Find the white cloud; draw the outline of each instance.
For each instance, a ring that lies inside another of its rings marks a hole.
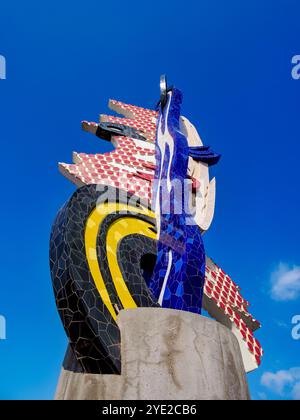
[[[288,370],[281,370],[274,373],[270,372],[265,372],[262,376],[261,380],[261,384],[269,390],[278,396],[288,399],[300,400],[300,367],[296,367]]]
[[[295,384],[293,388],[292,395],[294,400],[300,400],[300,382],[299,382],[297,384],[296,382],[296,386]]]
[[[271,274],[271,296],[274,300],[281,301],[287,301],[296,300],[300,295],[300,266],[295,266],[291,267],[284,263],[280,263],[275,271]]]
[[[268,400],[267,395],[265,392],[258,392],[258,399],[261,400]]]

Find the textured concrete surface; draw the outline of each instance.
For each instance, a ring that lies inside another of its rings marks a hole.
[[[62,370],[55,399],[62,399],[135,400],[139,399],[144,400],[205,400],[209,399],[218,400],[246,400],[250,398],[239,345],[236,338],[227,328],[213,320],[194,314],[170,309],[152,308],[139,308],[119,312],[118,321],[121,333],[122,375],[97,375],[77,373]]]

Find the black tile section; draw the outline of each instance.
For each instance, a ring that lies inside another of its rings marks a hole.
[[[50,267],[57,307],[69,340],[70,345],[65,358],[64,367],[69,370],[93,373],[116,374],[121,373],[120,346],[120,333],[117,325],[103,302],[92,277],[86,260],[84,238],[86,222],[96,205],[110,200],[107,188],[97,191],[97,185],[88,185],[77,190],[58,214],[53,226],[50,241]],[[146,285],[147,277],[152,268],[147,269],[147,261],[153,261],[156,253],[156,242],[142,235],[132,235],[121,240],[118,251],[118,261],[126,283],[135,301],[138,306],[159,306]],[[114,213],[107,216],[99,227],[97,245],[97,254],[102,275],[112,303],[122,308],[121,304],[111,278],[105,253],[105,240],[108,227],[118,218],[125,215],[118,213]],[[123,194],[117,199],[121,202],[132,202],[130,194]],[[154,220],[137,214],[134,217],[143,218],[154,225]],[[140,258],[133,258],[134,253]]]
[[[120,241],[118,252],[118,263],[124,278],[126,284],[137,306],[144,307],[155,307],[159,306],[156,299],[148,288],[147,284],[143,275],[143,272],[140,268],[140,260],[144,254],[153,253],[157,254],[157,242],[145,236],[141,235],[128,235]],[[101,225],[97,240],[97,254],[102,277],[106,280],[106,284],[110,296],[114,296],[112,303],[122,309],[122,305],[117,296],[111,276],[107,259],[106,248],[106,234],[109,227],[112,223],[121,218],[132,217],[130,213],[118,212],[118,213],[107,216]],[[144,215],[134,214],[136,219],[144,220],[152,224],[155,230],[155,223],[153,219]],[[133,236],[136,241],[133,241]],[[120,254],[120,247],[122,252]],[[127,245],[126,247],[122,244]]]
[[[138,307],[156,307],[160,306],[148,288],[147,283],[150,279],[156,262],[157,252],[157,244],[155,240],[142,235],[135,234],[133,235],[129,235],[122,239],[118,248],[118,261],[123,277],[130,292]]]
[[[80,373],[84,373],[84,371],[81,364],[78,361],[70,345],[68,345],[66,353],[64,358],[63,365],[64,369],[67,370]]]

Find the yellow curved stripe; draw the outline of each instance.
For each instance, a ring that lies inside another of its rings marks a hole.
[[[117,252],[119,243],[125,236],[133,234],[140,234],[156,240],[156,234],[150,229],[154,226],[145,221],[131,217],[125,217],[127,218],[118,219],[109,227],[107,235],[107,253],[108,263],[113,281],[118,295],[120,299],[124,309],[136,308],[137,306],[131,295],[123,278],[117,258]]]
[[[88,218],[85,229],[85,249],[88,266],[98,291],[105,305],[114,319],[116,319],[117,315],[115,310],[112,304],[104,281],[99,267],[97,255],[97,237],[100,225],[105,217],[113,212],[122,211],[131,212],[141,214],[154,218],[154,214],[150,210],[143,208],[139,208],[123,203],[101,203],[95,208]]]

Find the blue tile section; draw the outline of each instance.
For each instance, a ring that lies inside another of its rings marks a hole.
[[[212,165],[218,162],[220,156],[216,154],[207,146],[195,147],[189,147],[187,139],[180,131],[180,114],[182,99],[182,93],[175,88],[168,92],[168,99],[164,108],[159,110],[158,124],[156,142],[156,170],[154,188],[154,203],[160,216],[158,224],[159,239],[158,244],[158,256],[149,287],[154,295],[159,301],[162,307],[172,308],[201,314],[203,290],[205,277],[205,251],[200,228],[194,223],[190,223],[191,215],[185,205],[184,193],[180,193],[180,186],[184,186],[187,178],[188,160],[190,155],[196,160]],[[177,209],[182,209],[181,213]]]

